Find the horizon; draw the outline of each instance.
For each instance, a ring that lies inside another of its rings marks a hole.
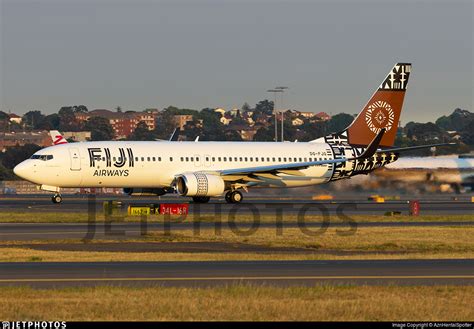
[[[277,96],[276,108],[287,108],[304,112],[349,113],[358,113],[395,62],[412,62],[414,71],[408,86],[401,122],[434,122],[439,116],[451,114],[457,107],[471,112],[473,101],[473,5],[472,1],[432,2],[384,1],[378,4],[370,1],[344,2],[274,2],[200,1],[196,3],[181,1],[147,1],[110,3],[102,1],[83,2],[76,0],[20,1],[0,0],[1,19],[0,110],[21,115],[32,110],[41,110],[43,114],[56,113],[61,106],[85,105],[90,109],[114,109],[119,105],[125,110],[163,109],[169,105],[199,110],[203,108],[240,108],[246,102],[252,106],[264,99],[275,100],[266,90],[282,85],[289,87],[282,98]]]

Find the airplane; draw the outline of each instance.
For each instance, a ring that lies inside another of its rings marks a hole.
[[[14,172],[17,176],[39,185],[42,190],[53,192],[52,201],[59,204],[62,200],[60,189],[68,187],[101,187],[124,188],[124,193],[131,195],[144,194],[160,196],[169,193],[177,193],[182,196],[191,197],[195,203],[207,203],[211,198],[224,195],[227,203],[240,203],[243,199],[242,191],[254,188],[299,187],[327,183],[371,172],[397,160],[401,152],[420,148],[447,145],[439,144],[400,148],[393,147],[411,68],[410,63],[396,63],[356,118],[346,129],[309,142],[288,143],[284,142],[216,142],[130,141],[103,141],[60,144],[40,150],[14,168]]]

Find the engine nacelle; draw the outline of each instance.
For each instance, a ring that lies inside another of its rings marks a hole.
[[[224,180],[220,177],[216,175],[200,173],[196,172],[177,176],[176,181],[176,186],[178,193],[182,196],[218,196],[222,195],[225,189],[225,184]]]
[[[160,196],[166,194],[167,192],[165,189],[161,188],[124,188],[123,191],[126,194],[133,196]]]

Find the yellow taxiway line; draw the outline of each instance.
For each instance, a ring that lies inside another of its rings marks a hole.
[[[401,275],[393,275],[389,276],[263,276],[241,277],[155,277],[133,278],[118,278],[114,277],[110,278],[40,278],[36,279],[32,278],[18,279],[0,279],[0,283],[42,282],[83,282],[98,281],[102,282],[111,281],[202,281],[225,280],[231,281],[240,280],[343,280],[380,279],[474,279],[474,275]]]

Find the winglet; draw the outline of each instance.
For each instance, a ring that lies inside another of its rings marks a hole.
[[[52,139],[53,145],[66,144],[68,143],[66,139],[58,132],[60,131],[55,130],[51,130],[50,133],[50,135]]]
[[[180,132],[180,128],[178,127],[176,127],[171,135],[169,139],[169,141],[178,141],[179,134]]]

